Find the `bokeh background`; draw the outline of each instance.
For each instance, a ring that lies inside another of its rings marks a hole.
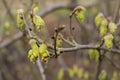
[[[106,17],[111,17],[114,22],[116,23],[120,22],[120,0],[0,0],[0,80],[42,80],[41,75],[38,69],[37,65],[30,62],[27,56],[28,50],[30,49],[30,45],[28,43],[29,39],[25,36],[23,34],[17,27],[16,18],[16,14],[17,10],[21,8],[24,9],[26,15],[29,14],[33,4],[37,4],[40,9],[38,15],[39,15],[43,18],[45,22],[50,35],[50,38],[54,33],[54,28],[59,26],[60,25],[66,25],[66,29],[62,31],[62,33],[66,39],[70,36],[69,28],[70,24],[69,21],[69,16],[72,11],[77,5],[81,5],[85,7],[86,7],[87,10],[85,16],[85,20],[83,23],[79,23],[73,15],[72,22],[72,26],[76,29],[73,31],[76,42],[80,44],[96,44],[102,39],[100,39],[98,31],[94,23],[94,17],[100,12],[102,12],[105,16]],[[62,80],[96,80],[93,78],[95,78],[97,62],[93,61],[90,60],[88,54],[88,50],[81,50],[83,49],[71,52],[67,52],[61,55],[56,59],[50,59],[50,61],[46,64],[42,63],[45,69],[45,73],[47,80],[61,80],[57,77],[60,77],[60,75],[63,75],[62,68],[64,71],[64,75]],[[107,59],[103,59],[102,65],[102,69],[107,73],[107,79],[105,80],[120,80],[120,68],[117,68],[110,63]],[[83,70],[83,72],[89,78],[79,78],[78,75],[74,75],[74,77],[70,78],[68,69],[76,69],[77,67],[77,71],[79,70]],[[118,54],[109,53],[109,55],[113,62],[119,66],[120,66],[120,55]],[[118,28],[115,34],[115,41],[119,47],[120,45],[120,26],[118,26]],[[117,73],[118,79],[112,79],[113,73]],[[63,47],[68,47],[70,46],[65,43],[63,43]]]

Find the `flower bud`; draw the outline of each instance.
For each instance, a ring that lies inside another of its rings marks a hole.
[[[61,47],[62,46],[62,42],[64,42],[60,39],[57,39],[56,43],[57,47]]]
[[[108,21],[105,19],[103,19],[101,23],[100,30],[100,36],[102,37],[107,33],[107,29]]]
[[[24,31],[25,30],[25,26],[23,18],[23,13],[24,13],[23,9],[19,9],[18,11],[17,9],[17,22],[18,28],[22,31]]]
[[[32,50],[29,50],[28,54],[28,58],[30,58],[33,53]]]
[[[79,22],[83,22],[84,21],[85,15],[84,15],[86,10],[83,6],[79,6],[74,9],[76,18],[77,18]]]
[[[97,50],[91,49],[90,49],[88,54],[89,54],[90,59],[97,62],[99,57],[99,52]]]
[[[110,33],[113,34],[117,28],[117,25],[115,23],[111,22],[110,22],[108,26]]]
[[[113,35],[111,34],[106,34],[108,35],[104,36],[104,46],[105,44],[106,48],[111,49],[113,45],[113,41],[112,43],[113,39]]]
[[[37,59],[38,55],[38,54],[35,53],[33,49],[30,49],[28,53],[28,57],[30,60],[30,62],[35,63]]]
[[[38,15],[34,15],[33,17],[33,21],[36,27],[36,29],[40,30],[44,28],[45,27],[45,23],[43,19],[39,16]]]
[[[32,6],[33,10],[33,14],[37,14],[39,10],[38,4],[36,3],[35,2]]]
[[[98,28],[99,27],[101,23],[104,18],[103,14],[101,13],[99,13],[95,18],[95,24]]]
[[[83,22],[85,17],[84,18],[84,13],[82,12],[76,12],[75,15],[76,13],[76,18],[77,18],[79,22]]]
[[[41,53],[45,53],[47,49],[47,45],[43,43],[42,43],[39,48],[40,55]]]

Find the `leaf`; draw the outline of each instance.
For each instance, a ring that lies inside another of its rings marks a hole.
[[[101,13],[99,13],[95,18],[95,25],[98,27],[100,27],[100,25],[102,21],[104,18],[103,14]]]
[[[44,28],[45,27],[45,23],[43,19],[39,16],[38,15],[34,15],[33,18],[33,22],[35,25],[38,31],[39,30],[40,30]]]
[[[106,19],[103,19],[101,23],[100,30],[100,35],[101,37],[105,36],[107,32],[107,28],[108,22]]]
[[[112,34],[106,34],[108,35],[104,36],[104,46],[105,44],[106,48],[111,49],[113,45],[113,41],[112,43],[114,37],[113,36]]]
[[[60,69],[58,73],[57,80],[63,80],[64,74],[64,69]]]
[[[112,34],[116,31],[117,27],[117,25],[115,23],[111,22],[110,22],[108,26],[110,33]]]

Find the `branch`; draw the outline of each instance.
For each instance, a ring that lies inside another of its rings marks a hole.
[[[111,57],[105,56],[106,58],[110,63],[110,64],[118,70],[120,71],[120,67],[116,64],[113,62],[114,61],[109,58]]]
[[[120,4],[120,0],[117,0],[116,3],[115,9],[113,17],[113,21],[115,21],[118,13],[119,11]]]
[[[40,57],[38,57],[37,61],[37,65],[39,69],[42,79],[42,80],[46,80],[46,76],[45,76],[43,67],[40,60]]]
[[[104,51],[111,52],[118,54],[120,54],[120,50],[114,49],[109,49],[102,47],[97,47],[93,45],[76,45],[75,47],[67,48],[58,48],[61,50],[59,51],[68,52],[79,50],[82,49],[99,49]]]
[[[6,47],[7,46],[11,44],[17,40],[20,40],[18,39],[22,38],[23,34],[22,32],[19,32],[17,33],[13,36],[12,36],[8,39],[3,42],[0,43],[0,48]]]
[[[43,17],[44,17],[48,14],[54,11],[61,9],[72,9],[74,8],[65,3],[64,4],[62,3],[56,3],[58,4],[54,4],[54,5],[43,10],[43,11],[37,14]]]
[[[101,72],[102,67],[101,69],[101,67],[103,59],[103,55],[102,55],[100,50],[97,51],[99,51],[99,55],[97,68],[96,72],[97,70],[96,74],[95,78],[97,79],[94,80],[99,80],[99,76]]]
[[[117,26],[120,26],[120,18],[119,21],[118,20]]]
[[[70,41],[64,38],[63,35],[60,35],[61,39],[68,44],[72,46],[75,46],[75,44],[74,44]]]
[[[71,6],[67,4],[59,3],[61,4],[56,4],[53,6],[49,7],[45,9],[39,13],[39,16],[44,17],[50,13],[57,10],[62,9],[73,9],[73,6]],[[5,42],[0,43],[0,48],[6,47],[8,45],[12,43],[17,40],[18,40],[23,37],[23,33],[19,32],[18,33],[11,37],[7,40],[3,41]],[[95,4],[96,4],[96,2],[91,4],[83,5],[86,7],[90,7],[94,5]],[[10,10],[7,8],[6,8],[6,9]],[[2,1],[5,2],[4,0]],[[5,4],[6,6],[6,3]],[[11,16],[11,13],[10,14]],[[17,38],[17,36],[18,36],[18,37]],[[13,41],[12,42],[12,40],[13,40]]]
[[[0,43],[2,41],[3,37],[4,33],[3,35],[4,31],[4,24],[6,17],[7,11],[4,11],[2,16],[3,16],[0,23],[1,23],[1,27],[0,30],[1,28],[0,33]]]
[[[5,8],[7,12],[10,17],[11,20],[13,20],[15,26],[16,26],[16,22],[14,16],[13,16],[9,6],[8,5],[6,1],[7,0],[2,0],[2,4],[3,3]]]

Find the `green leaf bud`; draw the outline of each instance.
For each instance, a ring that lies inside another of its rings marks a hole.
[[[18,28],[22,31],[26,30],[25,29],[25,24],[23,18],[23,11],[24,13],[23,9],[19,9],[18,11],[17,9],[17,22]]]
[[[30,58],[33,53],[34,52],[30,49],[28,53],[28,58]]]
[[[47,52],[47,49],[45,53],[41,53],[41,55],[42,61],[47,62],[50,55],[48,51]]]
[[[107,31],[108,21],[105,19],[103,19],[101,23],[100,30],[100,36],[102,37],[106,35]]]
[[[33,17],[33,21],[36,27],[36,29],[40,30],[44,28],[45,27],[45,23],[43,19],[39,16],[38,15],[34,15]]]
[[[104,18],[103,14],[101,13],[99,13],[95,18],[95,23],[97,27],[100,27],[101,23]]]
[[[117,25],[115,23],[111,22],[110,22],[108,26],[110,33],[113,34],[117,28]]]
[[[84,13],[85,12],[80,12],[76,11],[75,14],[76,14],[76,18],[77,18],[79,22],[83,22],[85,18]]]
[[[90,60],[97,61],[98,61],[99,55],[99,54],[98,50],[92,49],[91,50],[90,48],[89,53]]]
[[[40,54],[45,53],[47,49],[47,45],[44,43],[42,43],[39,48],[39,50]]]
[[[62,42],[64,42],[60,39],[56,41],[57,47],[61,47],[62,46]]]
[[[33,13],[36,14],[38,13],[39,9],[38,5],[37,4],[33,4],[32,6],[33,10]]]
[[[104,36],[104,46],[105,44],[106,48],[111,49],[113,45],[113,41],[112,43],[114,37],[113,36],[112,34],[106,34],[108,35]]]
[[[85,14],[84,16],[86,10],[85,7],[81,6],[77,6],[74,10],[73,12],[75,12],[75,15],[79,22],[83,22],[85,18]]]

